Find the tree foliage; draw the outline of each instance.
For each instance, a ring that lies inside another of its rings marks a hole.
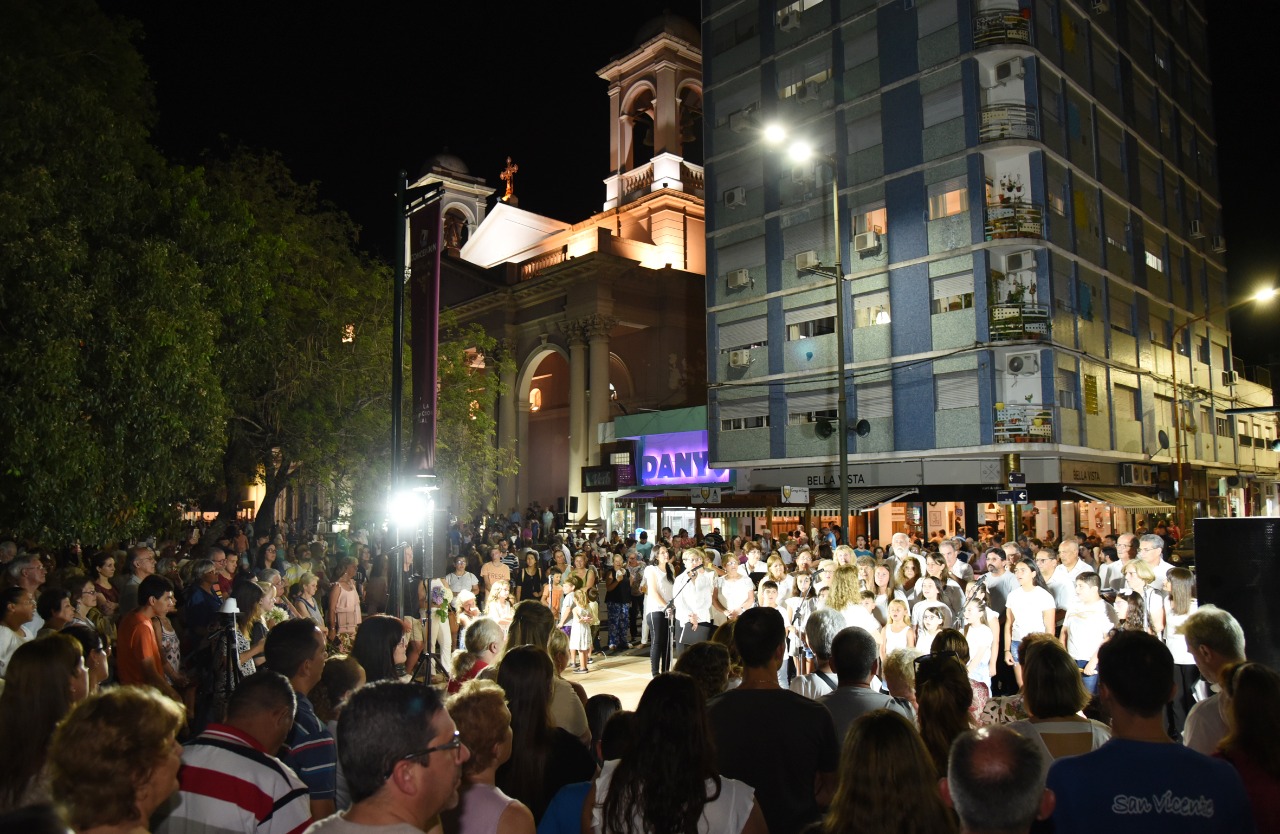
[[[106,20],[90,2],[52,0],[40,3],[4,2],[0,7],[0,374],[8,394],[0,418],[0,523],[46,540],[74,536],[101,541],[144,529],[154,512],[208,474],[222,444],[224,402],[212,361],[217,328],[202,267],[181,242],[203,219],[193,199],[199,190],[198,176],[168,165],[146,142],[152,103],[145,67],[129,41],[132,29]]]

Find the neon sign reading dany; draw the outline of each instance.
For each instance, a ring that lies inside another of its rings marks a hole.
[[[644,437],[644,449],[641,461],[641,482],[646,485],[666,485],[726,483],[730,481],[731,470],[710,468],[709,463],[707,432],[703,430],[648,436]]]

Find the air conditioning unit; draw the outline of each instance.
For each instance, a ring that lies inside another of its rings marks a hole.
[[[748,348],[729,351],[729,366],[738,368],[747,367],[751,364],[751,352]]]
[[[815,82],[807,81],[798,90],[796,96],[797,101],[804,102],[816,101],[819,97],[819,85]]]
[[[1193,239],[1200,239],[1204,237],[1204,234],[1201,221],[1197,220],[1192,220],[1190,224],[1190,237]]]
[[[1091,0],[1091,7],[1094,14],[1103,14],[1109,11],[1109,0]]]
[[[1023,250],[1023,251],[1012,253],[1006,257],[1006,273],[1012,273],[1034,269],[1035,265],[1034,250]]]
[[[793,182],[802,185],[808,184],[812,180],[814,176],[815,169],[813,163],[803,163],[793,166],[791,174]]]
[[[1121,463],[1120,481],[1121,485],[1135,485],[1139,483],[1135,475],[1135,465],[1130,463]]]
[[[1031,376],[1038,375],[1040,370],[1039,355],[1035,353],[1019,353],[1006,356],[1006,371],[1009,375],[1018,376]]]
[[[1020,58],[1015,58],[1003,62],[995,66],[995,79],[998,84],[1004,84],[1011,80],[1022,79],[1025,75],[1024,65]]]
[[[746,205],[746,199],[745,188],[741,187],[735,187],[724,192],[724,201],[726,206],[732,208]]]
[[[750,126],[750,116],[747,110],[730,113],[729,120],[729,127],[732,132],[737,133],[745,132]]]
[[[853,247],[856,252],[861,253],[866,253],[876,250],[880,245],[880,241],[879,234],[874,231],[870,231],[855,235],[853,242]]]
[[[795,266],[797,270],[809,269],[819,265],[819,260],[815,251],[810,250],[795,254]]]
[[[751,281],[749,270],[744,268],[728,271],[726,278],[727,288],[732,289],[742,288],[749,285]]]
[[[799,28],[801,24],[801,16],[798,10],[783,12],[779,18],[779,28],[783,31],[793,31]]]
[[[1222,371],[1222,384],[1225,386],[1233,386],[1239,384],[1239,372],[1232,370],[1230,371]]]
[[[1223,254],[1226,250],[1225,239],[1221,236],[1214,236],[1211,240],[1211,249],[1216,253]]]

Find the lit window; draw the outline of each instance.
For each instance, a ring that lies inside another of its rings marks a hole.
[[[818,410],[790,413],[788,416],[788,425],[792,426],[803,425],[809,423],[814,423],[824,419],[833,421],[837,420],[837,409],[818,409]]]
[[[887,227],[887,208],[881,207],[863,212],[856,217],[856,233],[875,232],[882,235]]]
[[[828,317],[818,318],[788,325],[787,330],[787,341],[793,341],[835,333],[835,316]]]
[[[891,324],[890,300],[888,290],[854,295],[854,328]]]
[[[530,390],[529,399],[529,408],[530,412],[538,412],[542,407],[542,393],[540,389],[535,387]]]
[[[952,216],[968,211],[968,198],[967,189],[962,186],[952,186],[948,190],[931,193],[929,199],[929,219],[934,220]]]
[[[769,427],[769,416],[762,416],[721,419],[721,431],[733,431],[757,428],[765,428]]]
[[[353,343],[355,336],[355,328],[354,324],[346,324],[343,328],[342,343]]]

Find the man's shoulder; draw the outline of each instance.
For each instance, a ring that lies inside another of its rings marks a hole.
[[[777,708],[789,710],[788,715],[829,715],[829,711],[818,701],[804,696],[788,689],[743,689],[739,688],[724,692],[712,699],[709,704],[709,709],[713,715],[733,712],[739,710],[767,710]]]
[[[358,824],[349,822],[345,817],[345,812],[340,812],[331,816],[316,822],[309,827],[304,834],[421,834],[421,830],[407,823],[397,823],[380,826]]]

